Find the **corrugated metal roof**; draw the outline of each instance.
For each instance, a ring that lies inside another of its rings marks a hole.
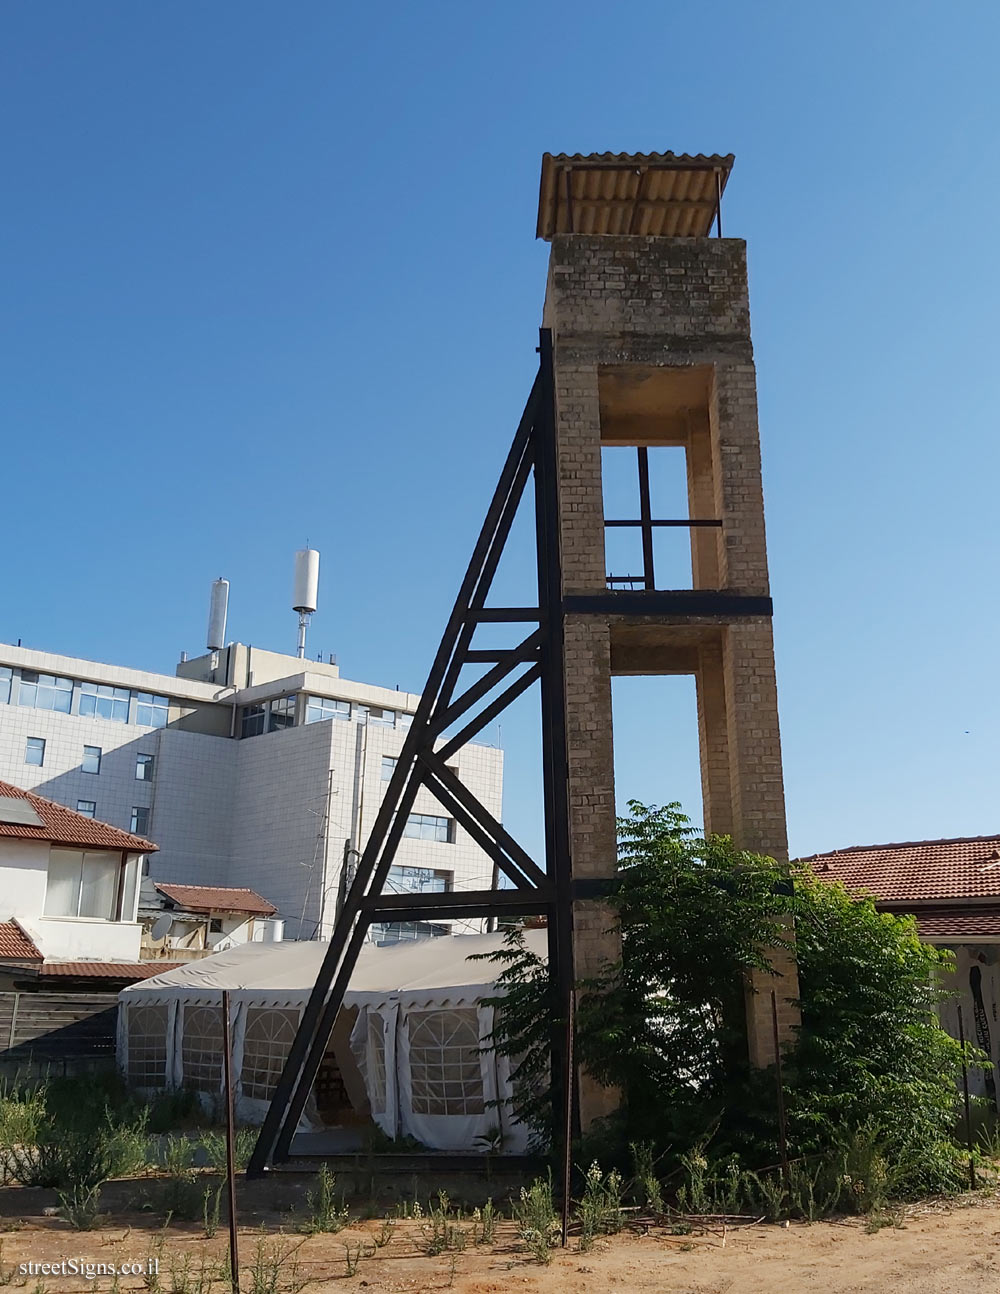
[[[557,233],[686,237],[708,237],[735,158],[731,155],[692,155],[671,153],[609,154],[543,154],[536,238],[550,239]]]
[[[156,851],[159,847],[153,842],[95,819],[89,818],[64,806],[8,783],[0,782],[0,796],[26,799],[41,819],[41,825],[0,821],[0,837],[31,839],[86,848],[111,849],[145,853]]]
[[[167,897],[191,911],[204,912],[216,911],[271,916],[277,912],[277,907],[249,888],[221,887],[208,887],[154,882],[155,888]]]
[[[1000,836],[989,836],[860,846],[819,854],[804,859],[821,878],[842,881],[849,889],[869,891],[880,902],[897,904],[934,902],[940,900],[1000,897]]]

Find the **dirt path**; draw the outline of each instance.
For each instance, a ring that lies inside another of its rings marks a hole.
[[[398,1222],[387,1243],[375,1250],[379,1221],[358,1224],[336,1235],[301,1236],[292,1231],[241,1231],[242,1294],[298,1294],[298,1290],[359,1290],[414,1294],[451,1289],[457,1294],[602,1294],[606,1291],[656,1291],[665,1294],[795,1294],[813,1290],[831,1294],[878,1292],[996,1294],[1000,1289],[1000,1200],[979,1200],[909,1213],[899,1228],[889,1226],[871,1235],[856,1221],[782,1227],[760,1225],[734,1231],[675,1236],[659,1232],[619,1235],[600,1242],[589,1252],[557,1251],[550,1265],[541,1267],[522,1251],[510,1223],[499,1227],[494,1244],[429,1256],[419,1222]],[[207,1240],[197,1225],[156,1227],[148,1217],[134,1216],[94,1231],[76,1232],[55,1216],[33,1216],[10,1222],[0,1239],[0,1283],[34,1294],[81,1290],[145,1294],[224,1294],[225,1230]],[[158,1279],[94,1277],[20,1271],[20,1264],[69,1261],[100,1263],[139,1262],[159,1256]],[[372,1255],[360,1258],[355,1275],[347,1275],[348,1259],[360,1243]],[[268,1268],[275,1254],[284,1259]]]

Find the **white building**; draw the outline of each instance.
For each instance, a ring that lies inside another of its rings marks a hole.
[[[141,837],[76,813],[37,795],[0,780],[0,946],[5,965],[11,961],[58,963],[103,962],[126,972],[139,961],[141,926],[136,917],[142,859],[157,846]]]
[[[416,695],[341,679],[337,666],[232,643],[195,660],[181,660],[175,677],[0,644],[0,779],[155,841],[160,849],[152,864],[156,880],[195,885],[249,887],[275,903],[290,937],[327,937],[333,927],[344,859],[353,864],[367,839],[392,767],[419,699]],[[489,888],[493,872],[491,861],[426,790],[419,793],[389,883],[397,890]],[[452,767],[496,818],[501,818],[502,751],[470,742],[453,758]],[[377,928],[378,941],[429,933],[428,926]],[[479,921],[436,927],[434,932],[480,930]]]

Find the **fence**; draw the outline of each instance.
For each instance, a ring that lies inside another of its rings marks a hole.
[[[65,993],[12,991],[0,993],[0,1075],[8,1078],[16,1074],[26,1077],[44,1073],[65,1074],[112,1068],[114,1064],[117,1011],[117,995],[113,993]]]

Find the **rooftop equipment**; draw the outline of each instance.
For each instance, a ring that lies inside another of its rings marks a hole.
[[[307,548],[296,551],[295,560],[292,609],[298,613],[299,619],[297,657],[303,660],[305,656],[306,634],[311,614],[315,612],[318,600],[319,556],[318,550]]]
[[[221,577],[212,583],[210,602],[210,608],[206,646],[209,651],[218,651],[225,647],[229,589],[229,582]]]

